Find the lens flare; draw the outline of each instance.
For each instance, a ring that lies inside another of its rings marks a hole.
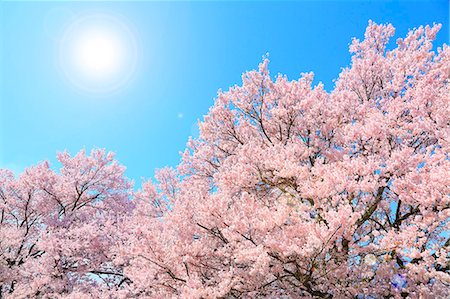
[[[140,52],[138,46],[136,36],[128,24],[121,19],[115,16],[103,14],[90,14],[78,18],[66,29],[60,44],[60,65],[65,76],[72,85],[83,91],[92,93],[105,94],[119,90],[129,83],[135,73]]]
[[[367,265],[372,266],[376,264],[377,260],[376,256],[373,254],[367,254],[364,259],[364,261]]]
[[[395,290],[401,290],[407,287],[407,282],[406,277],[402,274],[397,274],[392,278],[391,283]]]

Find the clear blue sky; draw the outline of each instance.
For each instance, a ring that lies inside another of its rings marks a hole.
[[[127,166],[127,175],[140,185],[140,177],[152,177],[156,168],[177,165],[189,136],[197,134],[196,123],[209,109],[219,88],[225,89],[239,83],[242,72],[256,68],[263,54],[270,52],[271,74],[282,73],[295,80],[301,72],[314,71],[317,81],[323,81],[328,91],[333,88],[332,81],[349,62],[348,45],[353,37],[362,37],[369,19],[380,23],[390,22],[397,28],[397,36],[403,36],[409,28],[436,22],[444,24],[435,45],[449,44],[449,5],[447,0],[437,1],[308,1],[286,2],[80,2],[0,2],[0,167],[11,168],[17,172],[40,161],[49,160],[54,164],[56,152],[66,149],[73,154],[83,148],[101,147],[116,152],[118,160]],[[142,54],[133,80],[117,93],[104,96],[83,93],[69,84],[62,74],[58,62],[58,38],[68,22],[60,12],[65,12],[68,16],[93,12],[120,15],[132,28],[138,38]]]

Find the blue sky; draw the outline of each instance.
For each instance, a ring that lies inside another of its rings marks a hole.
[[[353,37],[362,38],[369,19],[379,23],[391,22],[396,28],[397,37],[405,35],[409,28],[441,22],[443,26],[435,44],[439,46],[449,41],[449,5],[447,0],[437,1],[355,1],[231,2],[45,2],[0,2],[0,167],[10,168],[17,172],[40,161],[49,160],[54,164],[56,152],[66,149],[73,154],[84,148],[88,150],[99,147],[116,152],[118,160],[127,166],[127,175],[139,184],[141,177],[152,177],[156,168],[177,165],[189,136],[197,134],[196,123],[210,109],[219,88],[226,90],[234,84],[240,84],[242,72],[256,68],[265,53],[270,52],[270,68],[272,74],[282,73],[295,80],[302,72],[314,71],[317,82],[321,80],[330,91],[341,69],[349,64],[348,45]],[[102,95],[79,91],[63,75],[58,58],[59,43],[65,30],[77,15],[91,13],[120,16],[132,30],[140,49],[137,69],[129,83],[114,93]]]

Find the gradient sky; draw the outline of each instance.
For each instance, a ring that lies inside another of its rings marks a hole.
[[[84,148],[89,151],[95,146],[116,152],[118,160],[128,167],[126,174],[140,185],[141,177],[152,177],[156,168],[177,165],[189,136],[199,134],[195,123],[210,109],[219,88],[226,90],[234,84],[240,84],[242,72],[256,68],[263,55],[269,51],[271,75],[282,73],[295,80],[303,72],[314,71],[316,82],[323,81],[327,90],[331,90],[341,68],[349,64],[348,46],[352,37],[362,38],[369,19],[381,23],[390,22],[397,28],[397,37],[405,35],[408,29],[427,24],[443,23],[435,45],[440,46],[449,41],[449,0],[435,1],[366,1],[228,2],[74,2],[0,2],[0,168],[9,168],[17,172],[40,161],[49,160],[55,165],[56,152],[66,149],[73,154]],[[139,41],[141,53],[137,70],[131,83],[115,93],[101,96],[80,92],[63,77],[57,58],[60,40],[64,30],[76,15],[95,13],[119,15],[132,29]]]

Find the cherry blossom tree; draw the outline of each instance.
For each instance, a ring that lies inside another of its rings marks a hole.
[[[123,283],[123,274],[111,262],[114,253],[112,249],[121,242],[116,231],[120,230],[126,215],[132,211],[132,204],[130,200],[131,184],[123,175],[124,167],[113,160],[113,154],[100,150],[94,150],[89,157],[83,151],[72,157],[65,153],[59,154],[58,159],[62,166],[59,173],[52,170],[47,162],[27,169],[17,179],[10,171],[2,170],[0,174],[0,297],[23,298],[49,298],[73,296],[79,298],[76,294],[92,294],[100,287]]]
[[[450,119],[450,48],[446,45],[434,51],[432,43],[441,26],[421,27],[413,30],[394,47],[389,42],[394,34],[394,27],[370,22],[362,41],[354,39],[350,46],[353,61],[340,75],[329,93],[321,83],[313,86],[313,73],[307,73],[293,81],[284,76],[270,77],[267,58],[253,71],[243,74],[241,85],[219,93],[213,106],[200,124],[200,137],[190,141],[177,169],[165,168],[156,173],[156,183],[145,182],[139,192],[132,192],[130,182],[123,176],[124,168],[103,151],[95,151],[89,156],[82,152],[72,158],[66,153],[58,155],[63,168],[55,173],[46,162],[28,169],[16,179],[7,169],[0,172],[0,294],[8,298],[364,298],[448,298],[450,294],[450,160],[449,153]]]
[[[200,139],[190,141],[177,172],[163,169],[159,186],[146,185],[138,197],[140,201],[130,224],[132,233],[121,256],[128,260],[123,273],[133,282],[125,286],[133,296],[199,298],[448,298],[450,294],[449,258],[450,180],[449,142],[450,50],[446,45],[434,52],[431,46],[440,25],[414,29],[391,50],[386,47],[395,30],[391,25],[379,25],[370,22],[363,41],[354,39],[350,47],[352,58],[351,66],[343,70],[330,93],[320,84],[313,86],[313,75],[309,72],[294,82],[280,75],[274,79],[269,75],[267,58],[260,64],[258,70],[244,73],[242,85],[218,94],[217,100],[200,125]]]

